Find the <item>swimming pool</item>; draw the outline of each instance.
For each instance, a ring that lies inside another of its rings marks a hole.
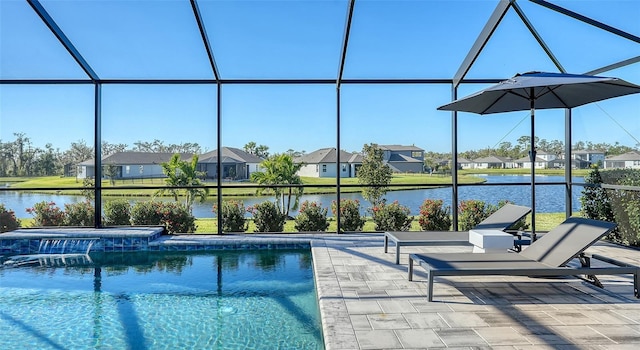
[[[311,252],[307,250],[256,250],[252,251],[220,251],[189,253],[146,252],[113,254],[91,254],[92,265],[55,267],[0,267],[0,349],[279,349],[324,349],[312,268]]]

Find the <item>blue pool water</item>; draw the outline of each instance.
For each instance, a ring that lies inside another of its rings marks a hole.
[[[324,349],[321,326],[314,284],[310,250],[265,250],[247,252],[229,251],[192,254],[147,252],[118,254],[91,255],[92,265],[72,267],[0,267],[0,349]]]

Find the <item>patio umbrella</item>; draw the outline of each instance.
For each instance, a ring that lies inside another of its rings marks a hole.
[[[526,110],[531,110],[531,140],[529,155],[531,162],[531,196],[532,218],[532,240],[536,240],[535,225],[535,159],[536,159],[534,122],[536,109],[545,109],[562,108],[569,109],[593,102],[640,92],[640,86],[628,82],[617,78],[574,74],[541,72],[529,72],[518,75],[485,89],[442,106],[438,107],[438,110],[470,112],[483,115],[487,114]]]

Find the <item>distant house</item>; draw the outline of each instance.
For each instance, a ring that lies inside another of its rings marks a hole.
[[[514,168],[514,162],[510,158],[497,156],[490,156],[478,158],[473,161],[476,169],[497,169]]]
[[[476,164],[475,162],[464,158],[458,157],[457,159],[458,169],[472,169],[474,168]]]
[[[553,160],[557,158],[555,154],[547,152],[543,150],[537,150],[536,153],[536,157],[538,157],[542,159],[546,162],[552,161]]]
[[[577,159],[586,161],[592,164],[598,164],[603,165],[605,160],[605,152],[600,150],[574,150],[571,154],[571,159]]]
[[[531,169],[531,160],[529,156],[527,156],[513,161],[518,168],[522,168]],[[545,169],[548,165],[548,161],[541,157],[536,156],[535,163],[535,168],[538,169]]]
[[[251,174],[259,170],[259,165],[263,159],[238,148],[226,147],[221,147],[221,171],[223,179],[234,180],[244,180],[249,179]],[[217,149],[200,155],[198,161],[197,170],[206,173],[205,178],[213,179],[217,179],[217,160],[218,158]]]
[[[393,171],[397,173],[424,173],[424,150],[418,147],[414,146],[390,145],[380,145],[378,146],[383,152],[383,161],[390,166]]]
[[[619,155],[606,158],[604,162],[604,169],[614,169],[618,168],[629,169],[640,169],[640,152],[636,151],[632,151]]]
[[[103,171],[103,178],[107,178],[109,172],[106,167],[115,167],[114,172],[116,174],[115,179],[152,178],[165,177],[161,164],[170,161],[174,153],[138,152],[117,152],[102,159]],[[88,160],[77,165],[77,178],[91,178],[95,177],[95,160]],[[194,154],[185,153],[180,155],[182,160],[190,160]]]
[[[304,155],[295,159],[294,162],[303,164],[301,168],[298,172],[298,176],[311,177],[336,177],[337,173],[336,168],[337,157],[336,156],[336,148],[323,148]],[[343,178],[355,177],[357,169],[361,164],[362,156],[356,153],[352,153],[344,151],[340,151],[340,177]]]
[[[561,158],[558,158],[547,162],[547,168],[552,169],[564,169],[566,165],[566,160]],[[571,159],[571,168],[574,169],[588,169],[591,163],[587,161],[579,159]]]

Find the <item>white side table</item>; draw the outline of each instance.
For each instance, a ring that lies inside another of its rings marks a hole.
[[[514,236],[508,233],[498,230],[484,229],[486,230],[469,230],[469,243],[474,244],[473,253],[487,253],[504,252],[514,246]]]

